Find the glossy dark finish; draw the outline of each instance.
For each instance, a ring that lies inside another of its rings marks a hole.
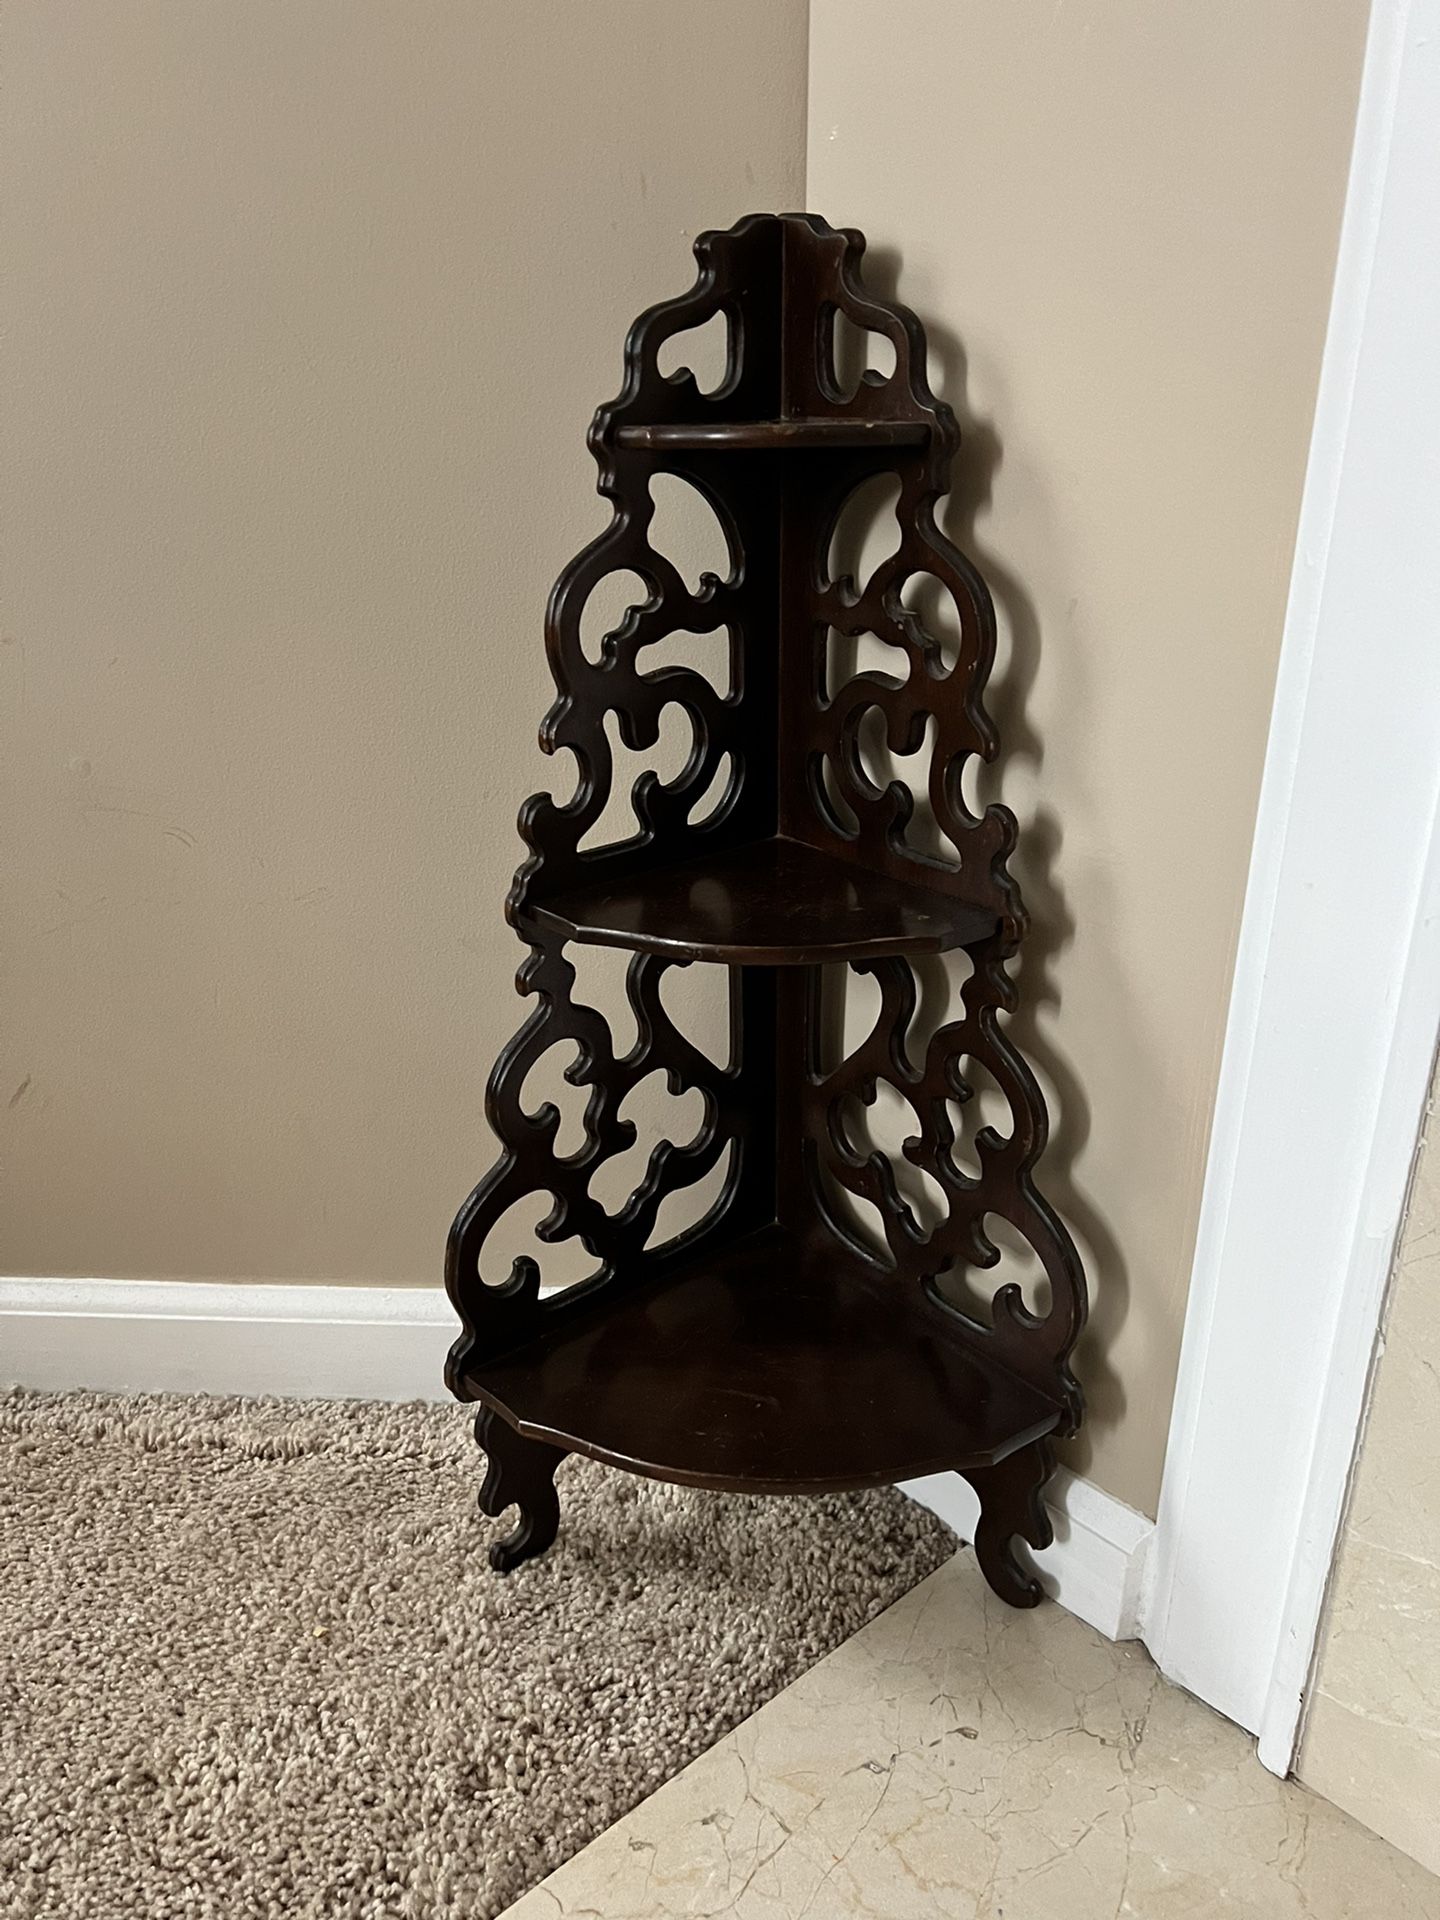
[[[487,1471],[477,1500],[482,1513],[497,1518],[513,1503],[520,1512],[513,1532],[491,1545],[488,1558],[493,1570],[505,1574],[525,1560],[544,1552],[555,1540],[559,1522],[559,1506],[553,1478],[566,1450],[525,1439],[491,1405],[481,1405],[474,1423],[475,1439],[487,1455]]]
[[[888,1272],[842,1249],[818,1226],[806,1236],[768,1228],[713,1254],[702,1250],[671,1277],[558,1324],[521,1348],[471,1369],[467,1382],[504,1411],[522,1433],[627,1469],[694,1485],[770,1493],[859,1487],[949,1468],[983,1467],[1052,1430],[1061,1419],[1060,1403],[973,1354],[954,1315],[916,1290],[897,1294]]]
[[[1044,1594],[1032,1571],[1022,1565],[1014,1552],[1014,1538],[1019,1535],[1038,1551],[1053,1543],[1053,1527],[1042,1493],[1054,1466],[1053,1448],[1043,1438],[991,1465],[961,1469],[979,1497],[981,1511],[974,1544],[978,1563],[992,1589],[1012,1606],[1034,1607]]]
[[[701,273],[692,291],[642,314],[626,340],[624,388],[589,432],[612,522],[561,574],[547,609],[546,641],[558,695],[540,730],[544,750],[572,754],[580,776],[571,799],[533,796],[519,816],[528,850],[506,908],[529,952],[517,980],[535,1008],[494,1067],[485,1109],[502,1154],[455,1219],[446,1282],[463,1324],[446,1373],[457,1396],[482,1402],[488,1502],[516,1500],[523,1523],[499,1553],[505,1567],[543,1549],[554,1533],[553,1469],[567,1449],[657,1477],[776,1492],[872,1483],[950,1466],[966,1473],[982,1499],[977,1554],[995,1589],[1019,1606],[1040,1597],[1013,1554],[1016,1535],[1041,1543],[1051,1439],[1075,1431],[1082,1406],[1068,1361],[1085,1316],[1085,1281],[1071,1240],[1033,1182],[1048,1123],[1038,1085],[1003,1025],[1025,914],[1007,866],[1016,824],[1004,806],[971,815],[961,792],[966,762],[998,750],[982,697],[994,650],[994,613],[982,580],[935,525],[959,433],[926,381],[924,334],[912,313],[868,295],[858,276],[864,238],[807,215],[756,215],[695,243]],[[636,1137],[620,1110],[633,1087],[660,1068],[672,1092],[700,1091],[706,1119],[689,1144],[660,1143],[626,1204],[609,1212],[592,1192],[592,1175]],[[509,1207],[548,1193],[542,1243],[578,1238],[596,1261],[586,1284],[542,1300],[536,1261],[518,1258],[503,1286],[480,1282],[480,1247]],[[692,589],[651,539],[653,474],[677,474],[705,494],[725,530],[731,568]],[[611,722],[631,751],[654,748],[668,707],[681,708],[695,735],[687,764],[668,784],[647,772],[631,788],[635,833],[614,845],[582,849],[612,794]],[[896,476],[898,546],[863,583],[829,573],[830,536],[853,490],[881,473]],[[730,966],[731,1058],[713,1061],[672,1024],[660,995],[666,968],[701,958]],[[998,1263],[989,1217],[1002,1217],[1035,1251],[1049,1288],[1043,1314],[1002,1285],[982,1321],[947,1305],[948,1279]],[[846,1130],[885,1082],[917,1116],[903,1154],[944,1196],[938,1223],[917,1220],[893,1163]],[[639,1039],[617,1055],[606,1019],[576,996],[570,939],[633,947],[627,987]],[[872,1032],[835,1065],[823,1055],[822,960],[872,976],[881,1003]],[[558,1044],[575,1057],[565,1077],[588,1090],[584,1146],[561,1156],[555,1107],[528,1108],[521,1091],[540,1058]],[[915,1047],[916,956],[960,946],[971,963],[953,1018]],[[662,343],[719,315],[729,323],[728,368],[713,393],[657,365]],[[923,856],[910,841],[915,795],[902,781],[871,778],[861,729],[914,760],[947,860]],[[580,643],[580,614],[597,583],[622,568],[640,575],[647,593],[589,657]],[[728,688],[684,666],[651,666],[650,645],[680,631],[728,635]],[[729,1173],[709,1214],[677,1240],[652,1246],[663,1199],[707,1176],[726,1157]],[[842,385],[833,360],[836,315],[887,340],[895,371]],[[986,1079],[1009,1109],[957,1158],[953,1115]],[[949,605],[959,645],[947,651],[915,612],[912,584],[929,579]],[[891,649],[892,670],[837,673],[834,647],[864,633]],[[884,1247],[862,1251],[837,1196],[843,1189],[878,1209]],[[727,756],[732,773],[719,805],[691,824]]]
[[[872,874],[800,842],[777,838],[714,854],[682,866],[655,870],[628,884],[617,877],[596,888],[578,889],[531,907],[536,925],[577,941],[665,955],[680,962],[703,960],[733,964],[804,965],[862,959],[889,954],[927,954],[976,944],[995,932],[995,915],[921,885]]]
[[[652,451],[687,449],[734,451],[778,451],[854,447],[923,445],[929,434],[924,422],[907,421],[801,418],[717,423],[693,422],[618,427],[615,437],[617,446]]]

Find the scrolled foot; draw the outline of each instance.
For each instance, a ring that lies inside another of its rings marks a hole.
[[[518,1525],[507,1535],[490,1546],[488,1559],[493,1569],[502,1575],[546,1551],[556,1538],[559,1522],[559,1501],[552,1479],[565,1454],[563,1449],[521,1435],[490,1407],[482,1406],[475,1419],[475,1439],[487,1458],[487,1472],[477,1500],[482,1513],[496,1518],[512,1504],[519,1508]]]
[[[1015,1552],[1014,1540],[1020,1536],[1036,1549],[1047,1547],[1053,1539],[1053,1529],[1042,1491],[1053,1470],[1053,1452],[1043,1440],[1023,1447],[993,1466],[963,1472],[980,1498],[981,1511],[973,1545],[979,1566],[992,1590],[1006,1603],[1017,1608],[1035,1607],[1045,1595],[1039,1580],[1023,1566]]]

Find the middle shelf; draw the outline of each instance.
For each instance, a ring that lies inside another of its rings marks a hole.
[[[995,914],[919,882],[898,880],[779,836],[711,854],[695,861],[625,877],[616,874],[592,885],[529,901],[525,914],[541,928],[582,943],[656,953],[684,961],[703,960],[756,965],[805,965],[887,955],[934,953],[971,945],[991,935],[997,923]]]

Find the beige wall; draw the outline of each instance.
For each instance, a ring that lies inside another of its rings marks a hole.
[[[298,4],[70,0],[6,10],[3,28],[7,333],[3,809],[9,856],[3,1061],[4,1263],[13,1273],[433,1281],[452,1211],[493,1153],[480,1111],[485,1073],[525,1010],[510,988],[521,950],[501,920],[521,797],[555,777],[532,743],[550,694],[540,624],[551,578],[605,520],[583,439],[593,407],[619,388],[622,333],[640,307],[691,282],[695,231],[803,199],[804,0],[550,0],[298,0]]]
[[[1303,1781],[1440,1874],[1440,1145],[1434,1118],[1440,1087],[1438,1077],[1397,1259],[1365,1430],[1328,1597],[1298,1769]]]
[[[950,525],[988,572],[1011,641],[994,706],[1009,748],[998,786],[1027,831],[1019,870],[1038,924],[1022,976],[1031,1008],[1020,1034],[1058,1096],[1048,1185],[1086,1245],[1095,1289],[1094,1330],[1082,1358],[1095,1418],[1077,1458],[1112,1492],[1153,1513],[1163,1456],[1221,1041],[1345,182],[1366,15],[1364,0],[1316,9],[1299,0],[1259,0],[1250,8],[1108,0],[1066,8],[978,0],[816,0],[811,25],[809,205],[871,234],[881,285],[892,275],[931,328],[939,384],[973,420]]]
[[[931,327],[942,389],[976,418],[952,524],[983,560],[1013,642],[995,705],[1009,744],[1000,787],[1029,829],[1022,870],[1037,921],[1022,1034],[1057,1095],[1050,1184],[1089,1251],[1098,1305],[1086,1359],[1095,1476],[1138,1507],[1154,1507],[1358,81],[1365,5],[1009,7],[996,0],[816,0],[808,195],[803,184],[805,13],[801,0],[605,0],[603,5],[339,1],[247,7],[130,1],[9,10],[4,25],[8,333],[4,817],[13,836],[3,1070],[6,1266],[22,1273],[431,1281],[452,1209],[490,1154],[480,1109],[484,1074],[522,1011],[509,986],[520,950],[500,921],[519,797],[556,777],[531,744],[548,696],[539,621],[549,580],[604,518],[581,441],[592,407],[618,387],[620,337],[638,307],[689,282],[691,236],[753,207],[810,206],[873,234],[881,285],[894,273]]]

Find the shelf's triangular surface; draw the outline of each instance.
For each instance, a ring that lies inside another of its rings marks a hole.
[[[941,1469],[988,1466],[1061,1424],[1062,1403],[997,1367],[963,1337],[954,1316],[818,1230],[802,1235],[773,1228],[697,1257],[664,1281],[575,1312],[509,1355],[469,1361],[462,1379],[467,1392],[490,1403],[522,1433],[630,1470],[688,1484],[776,1492],[873,1486]]]
[[[528,912],[540,926],[582,943],[656,953],[681,961],[708,960],[736,964],[801,965],[878,956],[935,953],[973,944],[993,934],[997,915],[917,882],[900,881],[779,836],[628,878],[615,874],[593,886],[530,901]]]
[[[743,421],[705,421],[624,425],[616,429],[616,445],[632,450],[794,451],[875,447],[913,447],[925,444],[932,429],[924,421],[839,417],[804,417]]]

